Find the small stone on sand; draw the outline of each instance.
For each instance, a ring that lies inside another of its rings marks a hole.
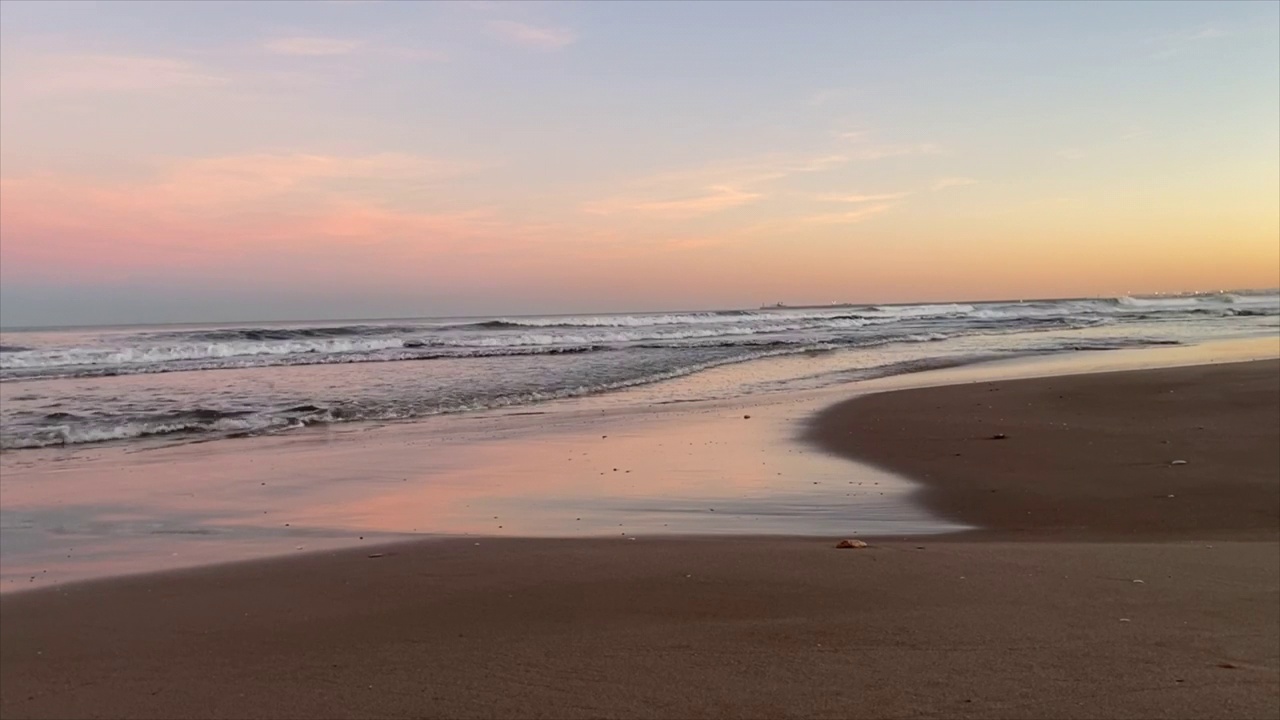
[[[853,539],[852,540],[846,539],[840,541],[836,546],[836,548],[843,549],[859,549],[868,547],[867,543],[861,540]]]

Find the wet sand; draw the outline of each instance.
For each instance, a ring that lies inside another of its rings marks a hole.
[[[1263,361],[949,386],[864,396],[836,405],[813,419],[807,438],[829,451],[907,475],[925,486],[917,497],[938,515],[986,529],[996,537],[1101,540],[1176,538],[1276,539],[1280,528],[1280,360]]]
[[[0,596],[0,716],[27,717],[1273,717],[1280,713],[1280,545],[1277,541],[1280,364],[1269,362],[968,385],[862,397],[824,413],[811,430],[824,445],[919,477],[925,504],[949,517],[991,528],[944,538],[874,539],[866,550],[835,550],[833,538],[494,539],[422,542],[92,582]]]

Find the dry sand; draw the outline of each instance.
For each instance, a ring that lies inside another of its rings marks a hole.
[[[7,717],[1123,717],[1279,717],[1280,713],[1280,549],[1278,526],[1280,365],[1270,362],[927,389],[860,398],[823,414],[813,433],[826,446],[918,475],[926,484],[923,498],[935,511],[993,529],[944,539],[872,539],[869,549],[836,550],[832,539],[770,538],[438,541],[298,557],[88,583],[0,597],[0,715]]]

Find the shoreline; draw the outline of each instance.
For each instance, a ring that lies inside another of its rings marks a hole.
[[[954,508],[945,496],[932,496],[949,481],[948,471],[971,469],[975,463],[987,467],[1006,458],[951,452],[953,446],[998,451],[1008,447],[983,434],[991,419],[948,417],[945,425],[958,424],[954,437],[939,438],[936,425],[929,430],[930,442],[947,444],[923,460],[908,461],[918,444],[913,440],[887,446],[877,432],[879,424],[896,422],[940,408],[940,390],[956,395],[961,403],[985,399],[985,392],[1002,391],[1005,404],[1021,402],[1018,390],[1041,387],[1056,393],[1071,392],[1074,385],[1114,382],[1124,386],[1129,376],[1144,376],[1183,385],[1178,376],[1192,375],[1195,382],[1207,374],[1245,370],[1249,382],[1280,394],[1280,358],[1055,375],[1032,375],[1004,380],[947,383],[873,390],[833,404],[804,420],[800,439],[831,455],[910,480],[909,496],[943,522],[961,524],[959,529],[928,532],[867,533],[851,528],[848,535],[876,541],[964,542],[1006,540],[1024,540],[1160,542],[1196,538],[1247,541],[1280,539],[1280,514],[1268,510],[1280,506],[1280,492],[1265,481],[1280,474],[1280,454],[1268,453],[1262,440],[1278,436],[1280,430],[1255,423],[1249,436],[1236,427],[1224,431],[1245,445],[1265,451],[1248,458],[1257,483],[1251,488],[1257,493],[1245,500],[1252,523],[1245,526],[1158,528],[1137,525],[1128,533],[1079,527],[1046,527],[1040,522],[1022,522],[1006,527],[978,524],[985,518],[965,516],[966,507]],[[337,555],[395,554],[399,549],[415,545],[473,545],[483,542],[535,541],[542,542],[609,541],[619,539],[611,534],[522,536],[444,532],[419,534],[397,538],[368,531],[369,543],[315,548],[300,554],[281,554],[83,579],[55,587],[17,588],[6,592],[26,594],[85,584],[111,583],[123,579],[145,578]],[[696,542],[752,541],[811,542],[836,537],[829,534],[671,532],[633,537],[647,541]],[[1203,437],[1223,455],[1239,457],[1238,448],[1209,433]],[[1131,494],[1130,501],[1171,500],[1144,487]],[[1143,460],[1147,468],[1166,468],[1147,447]],[[964,489],[989,501],[985,494],[999,493],[1000,486]],[[1280,397],[1255,397],[1264,408],[1280,405]],[[1002,429],[1028,421],[1002,417]],[[1162,444],[1159,452],[1177,454],[1178,447]],[[1110,462],[1121,467],[1133,461],[1112,456]],[[1206,468],[1199,466],[1191,483],[1201,481]],[[891,407],[892,417],[874,416]],[[873,415],[856,422],[867,408]],[[1006,485],[1002,502],[1011,498]],[[1039,457],[1044,447],[1030,449]],[[970,365],[943,371],[969,370]],[[1263,409],[1262,419],[1273,417]],[[958,465],[951,457],[965,458]],[[1061,405],[1050,412],[1063,412]]]
[[[0,458],[4,498],[2,595],[81,581],[392,543],[497,537],[734,537],[902,537],[962,531],[981,523],[948,521],[947,509],[920,504],[920,484],[907,472],[892,472],[816,448],[803,437],[813,418],[854,397],[904,390],[929,394],[976,382],[1023,382],[1137,368],[1211,367],[1277,354],[1277,338],[1256,338],[1165,348],[1011,358],[747,398],[665,406],[572,401],[540,415],[498,413],[365,427],[351,427],[149,449],[103,448],[33,463],[30,456]],[[717,387],[735,382],[739,369],[729,367],[677,382]]]

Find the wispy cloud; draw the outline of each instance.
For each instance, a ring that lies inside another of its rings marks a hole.
[[[918,155],[931,155],[940,154],[944,151],[939,145],[930,142],[914,143],[887,143],[874,141],[871,133],[865,130],[855,130],[835,133],[836,137],[842,141],[842,150],[849,159],[866,161],[892,157]]]
[[[811,93],[808,99],[808,104],[817,107],[822,107],[845,96],[847,91],[837,88],[826,88],[815,91]]]
[[[807,157],[783,156],[717,164],[665,173],[634,181],[628,190],[604,199],[583,204],[582,211],[593,215],[610,215],[622,213],[639,213],[672,217],[685,217],[715,213],[756,202],[767,197],[767,184],[795,175],[821,172],[835,168],[848,162],[848,158],[842,155],[819,155]]]
[[[871,202],[879,202],[899,200],[909,196],[911,192],[897,192],[893,193],[867,194],[824,194],[816,197],[817,200],[825,202],[832,202],[852,204],[857,204]]]
[[[371,245],[394,250],[400,259],[377,261],[385,273],[438,252],[473,254],[476,238],[500,244],[527,240],[539,231],[525,225],[504,221],[491,210],[451,208],[444,212],[389,203],[379,188],[391,183],[444,180],[464,165],[419,157],[386,153],[360,156],[291,155],[249,155],[171,160],[149,177],[125,181],[70,175],[41,174],[0,179],[6,202],[0,208],[5,234],[6,259],[18,258],[24,266],[63,267],[68,275],[91,277],[104,267],[145,271],[149,268],[189,269],[201,272],[234,267],[241,258],[288,250],[295,258],[313,256],[321,246],[325,253],[351,254],[355,262],[372,262],[363,249]]]
[[[835,132],[835,137],[847,141],[864,141],[868,139],[870,134],[867,130],[854,130],[854,131]]]
[[[1206,27],[1190,34],[1189,39],[1196,40],[1212,39],[1226,36],[1231,34],[1222,29],[1214,27]]]
[[[383,46],[376,49],[376,54],[399,60],[414,61],[449,61],[449,54],[444,51],[433,49]]]
[[[848,162],[848,156],[841,154],[828,154],[798,161],[780,168],[779,172],[787,175],[801,173],[818,172],[840,166]]]
[[[835,169],[848,163],[849,158],[841,154],[807,155],[777,154],[734,161],[722,162],[656,175],[637,184],[656,186],[669,186],[683,183],[687,185],[725,185],[740,186],[757,185],[801,174],[819,173]]]
[[[760,198],[762,194],[749,192],[729,186],[714,186],[709,188],[707,194],[683,199],[638,203],[632,208],[642,211],[673,215],[698,215],[744,205]]]
[[[850,157],[857,160],[876,160],[891,157],[922,155],[936,155],[942,152],[941,146],[931,143],[917,143],[915,144],[871,144],[853,149],[849,153]]]
[[[577,35],[570,29],[558,27],[533,25],[525,23],[504,20],[491,22],[489,26],[494,33],[510,43],[526,47],[547,50],[553,50],[565,47],[576,41]]]
[[[23,57],[21,62],[12,62],[11,67],[18,68],[7,74],[5,84],[11,89],[38,95],[122,92],[144,92],[175,88],[196,88],[228,85],[228,78],[181,59],[156,56],[90,54],[66,55],[36,55]]]
[[[173,205],[209,206],[271,200],[289,194],[304,195],[325,192],[335,183],[349,185],[353,183],[388,181],[398,182],[439,180],[473,171],[474,167],[465,164],[397,153],[379,153],[370,155],[346,156],[303,154],[254,154],[177,160],[169,162],[159,171],[163,179],[148,187],[152,193],[163,193]]]
[[[1211,25],[1206,25],[1198,27],[1175,32],[1166,33],[1147,38],[1144,43],[1152,49],[1148,57],[1152,59],[1166,59],[1180,54],[1200,44],[1229,36],[1230,32],[1222,28]]]
[[[381,57],[407,61],[443,61],[449,58],[445,52],[435,49],[397,46],[380,43],[372,44],[362,39],[354,39],[312,36],[293,36],[272,39],[262,43],[262,49],[275,55],[302,57],[331,57],[359,55],[369,57]]]
[[[622,196],[586,204],[582,211],[596,215],[613,215],[623,213],[638,213],[669,217],[685,218],[710,214],[745,205],[763,197],[762,193],[750,192],[734,186],[719,185],[692,191],[687,195],[668,199],[640,199]]]
[[[272,39],[264,43],[264,49],[274,54],[296,56],[324,56],[347,55],[359,50],[364,43],[357,40],[328,37],[310,36],[296,36]]]
[[[814,194],[813,190],[787,189],[786,180],[809,174],[833,173],[855,162],[897,156],[941,154],[941,147],[931,143],[878,143],[869,141],[865,130],[839,134],[843,141],[832,152],[805,155],[782,153],[679,170],[639,179],[631,183],[629,188],[604,199],[582,204],[580,209],[588,214],[605,215],[632,213],[674,217],[685,217],[716,213],[763,201],[773,195],[781,194],[810,201],[866,205],[850,212],[815,215],[800,222],[844,223],[855,222],[893,207],[912,193],[904,192]],[[950,183],[959,184],[966,180],[951,178]],[[787,222],[794,225],[795,215]]]
[[[977,180],[967,177],[957,176],[955,177],[944,177],[935,181],[931,187],[932,190],[936,191],[950,188],[967,186],[977,184]]]
[[[825,225],[838,224],[854,224],[859,223],[886,212],[896,207],[897,203],[882,203],[884,204],[871,205],[847,212],[815,215],[800,218],[800,222],[808,224],[821,224]]]

